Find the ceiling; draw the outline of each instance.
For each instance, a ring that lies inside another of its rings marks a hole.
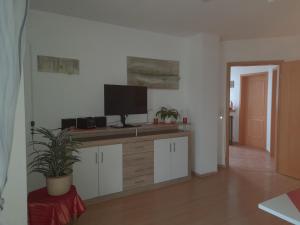
[[[179,36],[188,36],[202,32],[206,32],[216,34],[221,36],[223,40],[286,36],[300,34],[300,0],[31,0],[31,8],[71,16],[114,24],[139,29]]]

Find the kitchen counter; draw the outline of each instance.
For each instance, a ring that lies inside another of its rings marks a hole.
[[[183,182],[191,178],[191,131],[180,130],[178,126],[173,124],[162,125],[147,125],[136,128],[125,128],[121,129],[108,127],[108,128],[89,130],[78,130],[71,132],[73,139],[81,143],[80,150],[81,162],[74,167],[73,177],[74,183],[78,189],[80,194],[83,198],[91,203],[111,199],[158,188],[176,183]]]

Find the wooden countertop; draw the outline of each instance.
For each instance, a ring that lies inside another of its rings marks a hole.
[[[177,137],[187,136],[192,133],[189,131],[184,131],[179,129],[180,124],[138,124],[138,127],[120,128],[116,128],[108,127],[96,129],[84,130],[77,129],[69,131],[73,139],[82,143],[81,148],[104,145],[120,144],[124,143],[137,142],[158,139],[163,139]]]
[[[136,134],[119,134],[106,136],[102,136],[84,137],[74,138],[74,140],[76,140],[82,143],[81,147],[79,148],[83,148],[95,146],[99,146],[117,144],[121,144],[135,142],[146,141],[158,139],[163,139],[180,137],[187,136],[191,135],[191,131],[173,130],[166,131],[168,130],[164,131],[156,131],[142,133],[137,136],[134,135]]]
[[[108,127],[93,129],[74,129],[69,132],[73,136],[78,136],[78,135],[82,136],[91,135],[95,135],[111,133],[124,133],[124,132],[128,133],[133,132],[134,134],[137,129],[139,132],[148,131],[167,130],[177,130],[180,124],[173,123],[169,124],[161,123],[159,124],[133,124],[137,126],[135,127],[118,128]]]

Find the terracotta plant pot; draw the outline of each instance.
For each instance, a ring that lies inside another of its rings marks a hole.
[[[173,120],[171,117],[167,117],[169,118],[165,118],[164,122],[167,124],[171,124]]]
[[[69,191],[72,184],[72,175],[65,175],[67,176],[57,177],[47,177],[46,179],[46,183],[48,194],[52,196],[59,196],[64,194],[68,192]]]

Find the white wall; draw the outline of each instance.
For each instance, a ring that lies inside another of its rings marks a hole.
[[[32,60],[32,77],[28,76],[31,80],[32,100],[32,107],[31,117],[36,122],[36,126],[41,126],[49,128],[58,128],[62,118],[69,118],[85,116],[104,116],[104,105],[103,90],[104,84],[127,84],[127,56],[134,56],[163,59],[176,60],[182,62],[183,39],[175,37],[132,29],[91,21],[36,11],[31,11],[28,26],[28,35],[29,49]],[[75,58],[80,60],[80,75],[72,76],[60,74],[52,74],[37,72],[37,55],[44,55]],[[185,110],[185,105],[183,99],[183,88],[187,75],[183,70],[181,65],[180,72],[181,79],[179,90],[149,90],[148,109],[156,111],[159,106],[165,105],[177,108],[179,110]],[[45,183],[43,177],[36,175],[29,175],[28,190],[36,189]],[[146,122],[147,115],[130,116],[129,121],[137,121]],[[119,120],[119,117],[110,117],[108,122]],[[30,82],[25,82],[29,84],[28,89],[30,89]],[[35,177],[39,177],[38,182]]]
[[[270,60],[293,60],[300,59],[300,36],[292,36],[290,37],[269,38],[265,39],[254,39],[244,40],[226,41],[222,42],[221,53],[222,51],[222,60],[221,67],[220,82],[219,82],[222,100],[221,101],[220,109],[225,115],[226,97],[226,63],[231,62],[247,61]],[[219,153],[219,163],[224,165],[225,161],[225,136],[226,132],[225,127],[225,120],[220,128],[222,147]]]
[[[26,93],[32,97],[27,101],[32,103],[32,107],[28,105],[28,109],[32,109],[27,118],[27,124],[31,118],[36,121],[36,125],[51,128],[60,127],[61,118],[85,116],[95,116],[104,114],[103,101],[103,84],[107,83],[116,84],[127,84],[127,73],[126,56],[132,56],[176,60],[180,61],[180,90],[149,90],[148,109],[154,111],[160,106],[165,105],[174,107],[181,111],[186,111],[190,114],[195,132],[195,169],[199,174],[216,171],[218,142],[217,119],[219,101],[218,82],[220,51],[220,43],[219,38],[211,35],[200,35],[189,38],[181,38],[160,34],[121,27],[102,23],[37,11],[31,11],[29,19],[28,32],[29,51],[31,56],[31,71],[27,77]],[[43,55],[76,58],[80,60],[80,75],[71,76],[60,74],[37,73],[37,55]],[[28,189],[32,190],[44,185],[44,178],[37,175],[31,175],[28,179]],[[131,116],[130,121],[146,121],[146,116]],[[120,118],[110,118],[111,122]]]
[[[8,181],[6,186],[4,190],[3,196],[5,200],[4,211],[0,213],[0,224],[7,225],[23,225],[27,224],[27,191],[26,182],[27,184],[26,175],[26,154],[25,131],[25,117],[24,94],[24,84],[23,79],[21,81],[17,105],[15,120],[14,136],[12,149],[9,168],[8,173]]]
[[[182,61],[181,57],[182,45],[182,40],[179,38],[148,32],[140,31],[106,24],[53,14],[35,11],[31,11],[29,19],[28,34],[29,34],[28,41],[30,42],[32,55],[33,93],[33,114],[38,126],[44,126],[50,128],[55,128],[60,127],[60,121],[62,118],[86,116],[95,116],[104,114],[103,84],[127,84],[127,75],[126,56],[132,56],[176,60]],[[80,75],[71,76],[58,74],[37,73],[37,55],[45,55],[75,58],[80,60]],[[187,75],[181,69],[180,74],[182,79],[179,90],[149,90],[149,109],[156,109],[163,104],[166,104],[179,109],[184,109],[183,99],[182,101],[183,92],[182,85]]]
[[[218,37],[211,35],[205,35],[201,34],[192,37],[186,40],[186,48],[187,66],[190,76],[186,86],[187,92],[185,101],[188,103],[190,112],[193,130],[195,149],[194,154],[195,162],[194,169],[197,174],[203,174],[215,171],[217,171],[217,160],[218,138],[218,109],[219,99],[218,80],[220,56],[220,42]]]
[[[268,73],[268,86],[267,109],[267,116],[266,139],[266,148],[269,152],[270,150],[271,128],[271,121],[272,99],[272,82],[273,70],[278,66],[251,66],[247,67],[232,67],[231,70],[231,78],[234,82],[234,88],[230,88],[230,99],[233,103],[235,111],[236,112],[232,113],[233,117],[233,142],[239,143],[239,120],[240,100],[240,77],[247,74],[259,73],[264,72]]]

